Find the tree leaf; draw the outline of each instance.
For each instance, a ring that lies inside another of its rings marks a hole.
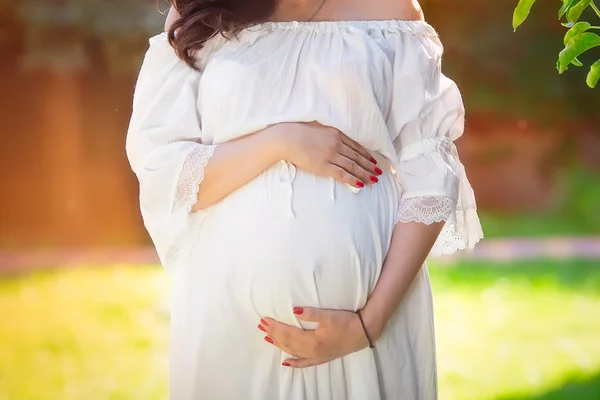
[[[592,1],[593,0],[580,0],[577,4],[573,6],[568,10],[567,17],[568,21],[573,22],[577,22],[581,16],[581,15],[585,9],[589,6]]]
[[[571,39],[579,34],[584,32],[590,28],[591,24],[587,22],[578,22],[572,26],[566,33],[564,39],[564,45],[566,45],[570,39]]]
[[[586,81],[587,85],[591,88],[594,88],[600,79],[600,59],[593,63],[587,76]]]
[[[573,65],[577,67],[582,67],[583,65],[583,64],[579,59],[575,58],[571,61],[570,65]],[[560,69],[560,64],[558,60],[557,63],[557,69]],[[569,67],[565,68],[565,71],[569,69],[567,68]]]
[[[513,16],[513,28],[516,32],[516,30],[527,18],[529,14],[532,7],[536,0],[520,0],[514,11]]]
[[[586,32],[578,35],[569,40],[565,47],[559,54],[558,67],[559,73],[563,73],[564,71],[573,60],[575,58],[586,51],[594,47],[600,46],[600,36],[594,33]]]
[[[575,0],[563,0],[563,3],[560,9],[559,10],[558,16],[559,20],[561,19],[566,12],[570,9],[573,4]]]
[[[578,67],[582,67],[583,65],[583,64],[576,56],[571,62],[571,64]]]

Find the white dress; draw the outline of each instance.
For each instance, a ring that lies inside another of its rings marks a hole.
[[[373,350],[366,349],[321,366],[304,369],[284,368],[280,363],[289,356],[267,343],[256,326],[264,315],[301,327],[292,310],[295,305],[351,310],[363,307],[379,276],[396,222],[448,221],[431,254],[442,254],[472,247],[482,236],[473,193],[453,143],[463,132],[464,107],[456,85],[440,73],[442,47],[433,28],[423,22],[391,21],[340,22],[268,23],[246,29],[234,41],[215,36],[197,56],[203,73],[194,71],[177,59],[164,34],[153,38],[138,79],[127,145],[128,157],[139,180],[142,217],[164,265],[173,276],[170,391],[172,400],[369,399],[431,400],[437,397],[436,368],[431,291],[425,266]],[[385,170],[380,182],[358,191],[326,177],[316,176],[281,161],[216,204],[198,212],[191,212],[205,168],[216,146],[279,122],[315,121],[337,128],[369,149]]]

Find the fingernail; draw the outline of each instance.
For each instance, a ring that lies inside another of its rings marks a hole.
[[[373,183],[377,183],[379,181],[377,177],[373,176],[371,176],[370,179]]]
[[[265,340],[269,343],[271,344],[275,343],[273,341],[273,339],[271,339],[271,338],[267,336],[266,338],[265,336]]]
[[[377,160],[373,157],[371,157],[370,161],[375,164],[377,164]]]
[[[262,325],[269,326],[269,324],[263,319],[260,320],[260,321]]]
[[[383,172],[380,168],[376,167],[375,170],[376,174],[381,175],[382,175]]]
[[[359,181],[357,181],[356,185],[361,188],[363,188],[365,185],[363,182]]]
[[[297,307],[296,306],[293,310],[294,314],[298,315],[302,315],[304,311],[303,308]]]
[[[264,332],[266,332],[266,330],[263,326],[259,325],[258,324],[258,329],[259,329]]]
[[[286,367],[290,367],[291,365],[287,362],[283,362],[282,365]]]

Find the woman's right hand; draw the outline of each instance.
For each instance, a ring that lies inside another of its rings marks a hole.
[[[351,186],[360,188],[368,184],[378,183],[378,176],[382,174],[382,170],[376,166],[377,161],[372,156],[364,147],[335,128],[329,127],[314,122],[312,123],[284,123],[273,126],[280,133],[278,137],[282,140],[284,151],[284,160],[293,164],[299,168],[317,175],[332,177]]]

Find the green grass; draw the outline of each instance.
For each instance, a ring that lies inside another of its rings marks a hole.
[[[437,323],[438,359],[440,371],[441,399],[535,399],[600,400],[600,262],[587,262],[537,261],[510,265],[468,262],[453,268],[436,268],[432,270]]]
[[[431,267],[436,302],[438,351],[441,400],[487,399],[508,400],[598,400],[600,394],[600,263],[577,261],[565,262],[541,261],[506,265],[464,262],[454,267]],[[0,400],[97,400],[117,399],[138,400],[167,399],[166,359],[168,318],[165,311],[169,293],[168,280],[159,268],[120,268],[65,270],[0,279]]]
[[[137,400],[166,399],[166,358],[168,318],[164,312],[162,302],[167,291],[167,282],[162,273],[156,268],[61,271],[24,276],[0,281],[0,383],[0,400],[7,400],[110,400]]]

